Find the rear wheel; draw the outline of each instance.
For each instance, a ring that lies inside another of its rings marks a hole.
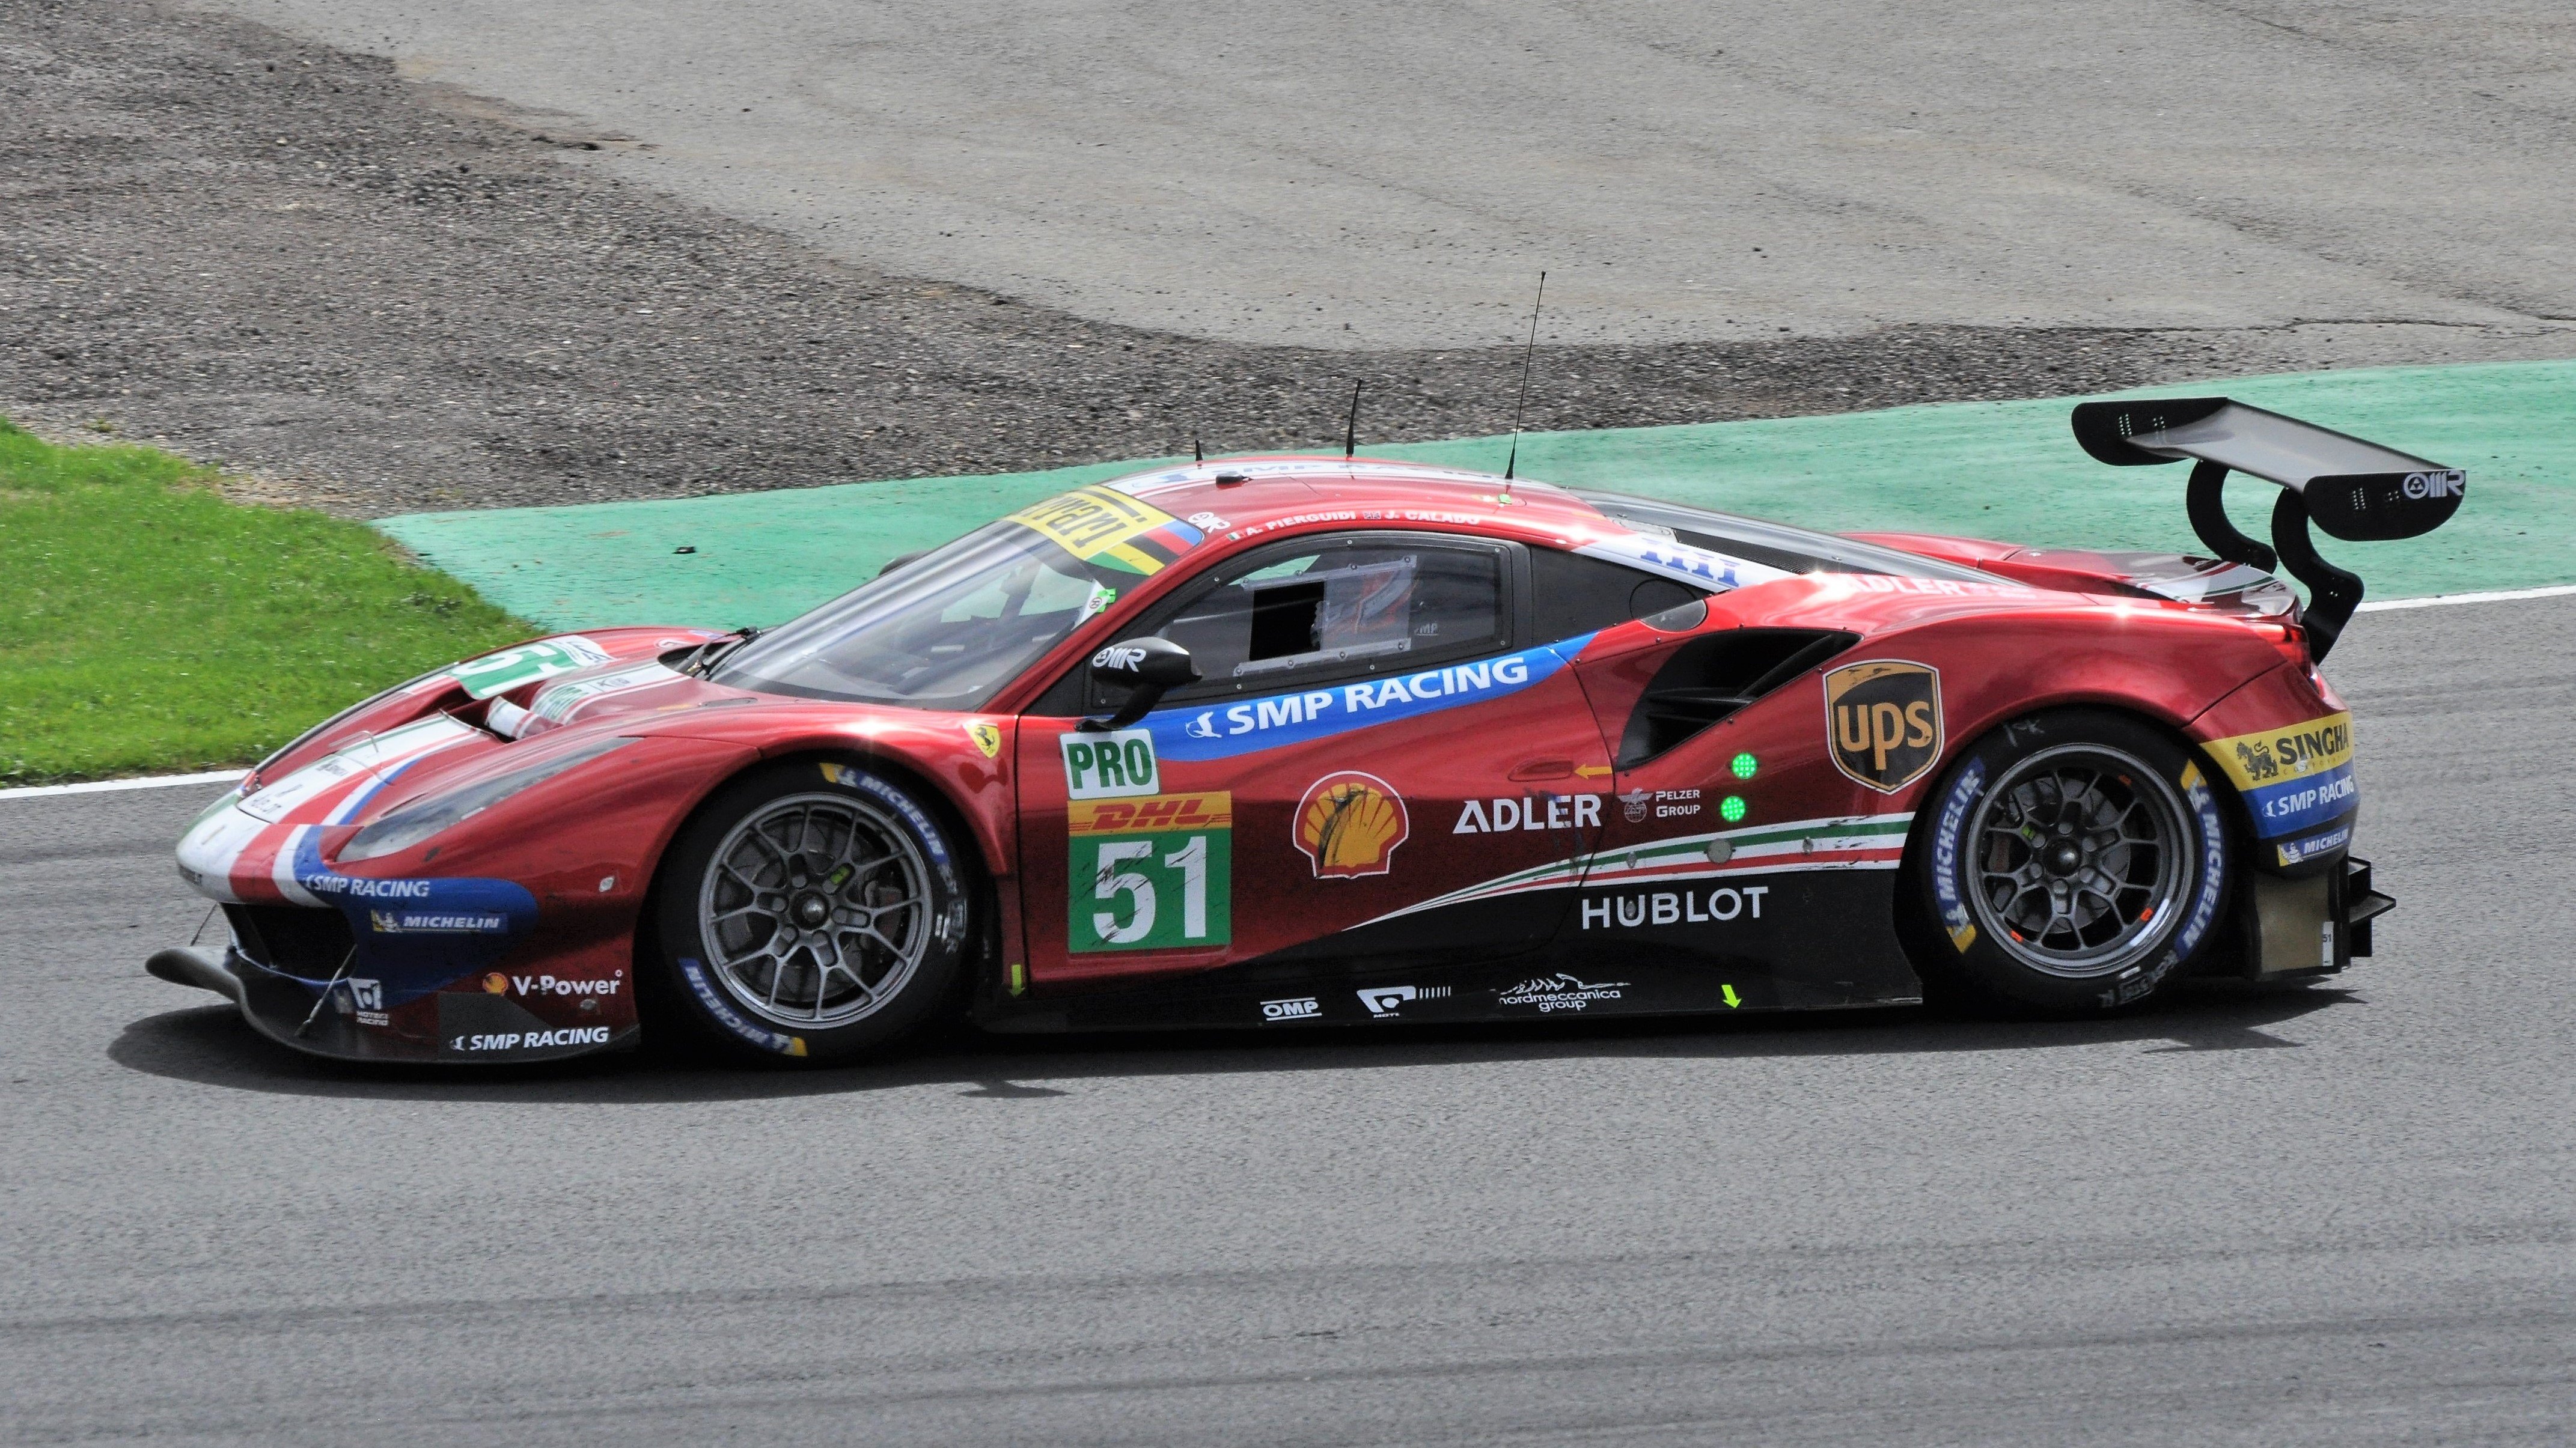
[[[1996,1003],[2081,1014],[2143,1001],[2192,967],[2215,943],[2233,861],[2213,785],[2188,749],[2141,721],[2105,710],[2068,708],[2017,721],[1964,751],[1931,799],[1932,819],[1906,866],[1915,905],[1912,952],[1929,981]]]
[[[701,1038],[738,1057],[843,1063],[893,1041],[928,1021],[957,991],[970,953],[970,897],[956,843],[936,816],[906,788],[857,764],[802,762],[755,771],[718,792],[668,855],[658,883],[658,933],[665,974],[663,997]]]

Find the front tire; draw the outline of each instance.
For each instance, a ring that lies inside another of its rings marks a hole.
[[[1982,1003],[2065,1014],[2091,1014],[2140,1003],[2192,969],[2217,943],[2233,866],[2229,836],[2209,774],[2188,748],[2136,718],[2101,709],[2061,709],[2012,722],[1965,749],[1927,802],[1929,821],[1906,862],[1911,954],[1935,993],[1964,994]]]
[[[973,938],[965,860],[951,831],[910,789],[857,763],[803,761],[754,770],[715,794],[679,838],[657,878],[656,921],[664,987],[657,994],[690,1034],[735,1059],[819,1065],[845,1063],[890,1045],[926,1023],[959,993]]]

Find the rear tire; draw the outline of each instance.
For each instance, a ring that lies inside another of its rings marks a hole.
[[[1908,947],[1933,996],[2060,1014],[2091,1014],[2141,1003],[2192,968],[2218,944],[2234,861],[2214,782],[2190,749],[2140,720],[2107,709],[2053,710],[2013,722],[1964,750],[1924,805],[1927,817],[1904,866]]]
[[[840,1065],[885,1048],[928,1022],[959,993],[974,939],[966,861],[950,828],[915,793],[859,763],[805,761],[758,768],[724,787],[699,812],[667,855],[657,881],[655,922],[662,977],[655,997],[688,1033],[727,1057],[773,1064]]]

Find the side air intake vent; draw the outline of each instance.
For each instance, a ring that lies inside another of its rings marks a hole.
[[[1624,731],[1616,766],[1626,770],[1664,753],[1859,642],[1857,634],[1835,631],[1788,629],[1738,629],[1704,637],[1682,646],[1660,669],[1642,695]]]

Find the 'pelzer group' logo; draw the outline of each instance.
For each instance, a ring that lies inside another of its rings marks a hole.
[[[1316,878],[1349,878],[1389,873],[1393,852],[1410,834],[1406,805],[1393,788],[1377,777],[1358,771],[1341,771],[1319,779],[1306,791],[1295,816],[1294,837],[1297,848],[1309,857]]]
[[[1929,772],[1940,757],[1944,740],[1938,674],[1932,667],[1906,661],[1874,660],[1844,666],[1823,675],[1829,746],[1838,770],[1875,791],[1892,795]]]

